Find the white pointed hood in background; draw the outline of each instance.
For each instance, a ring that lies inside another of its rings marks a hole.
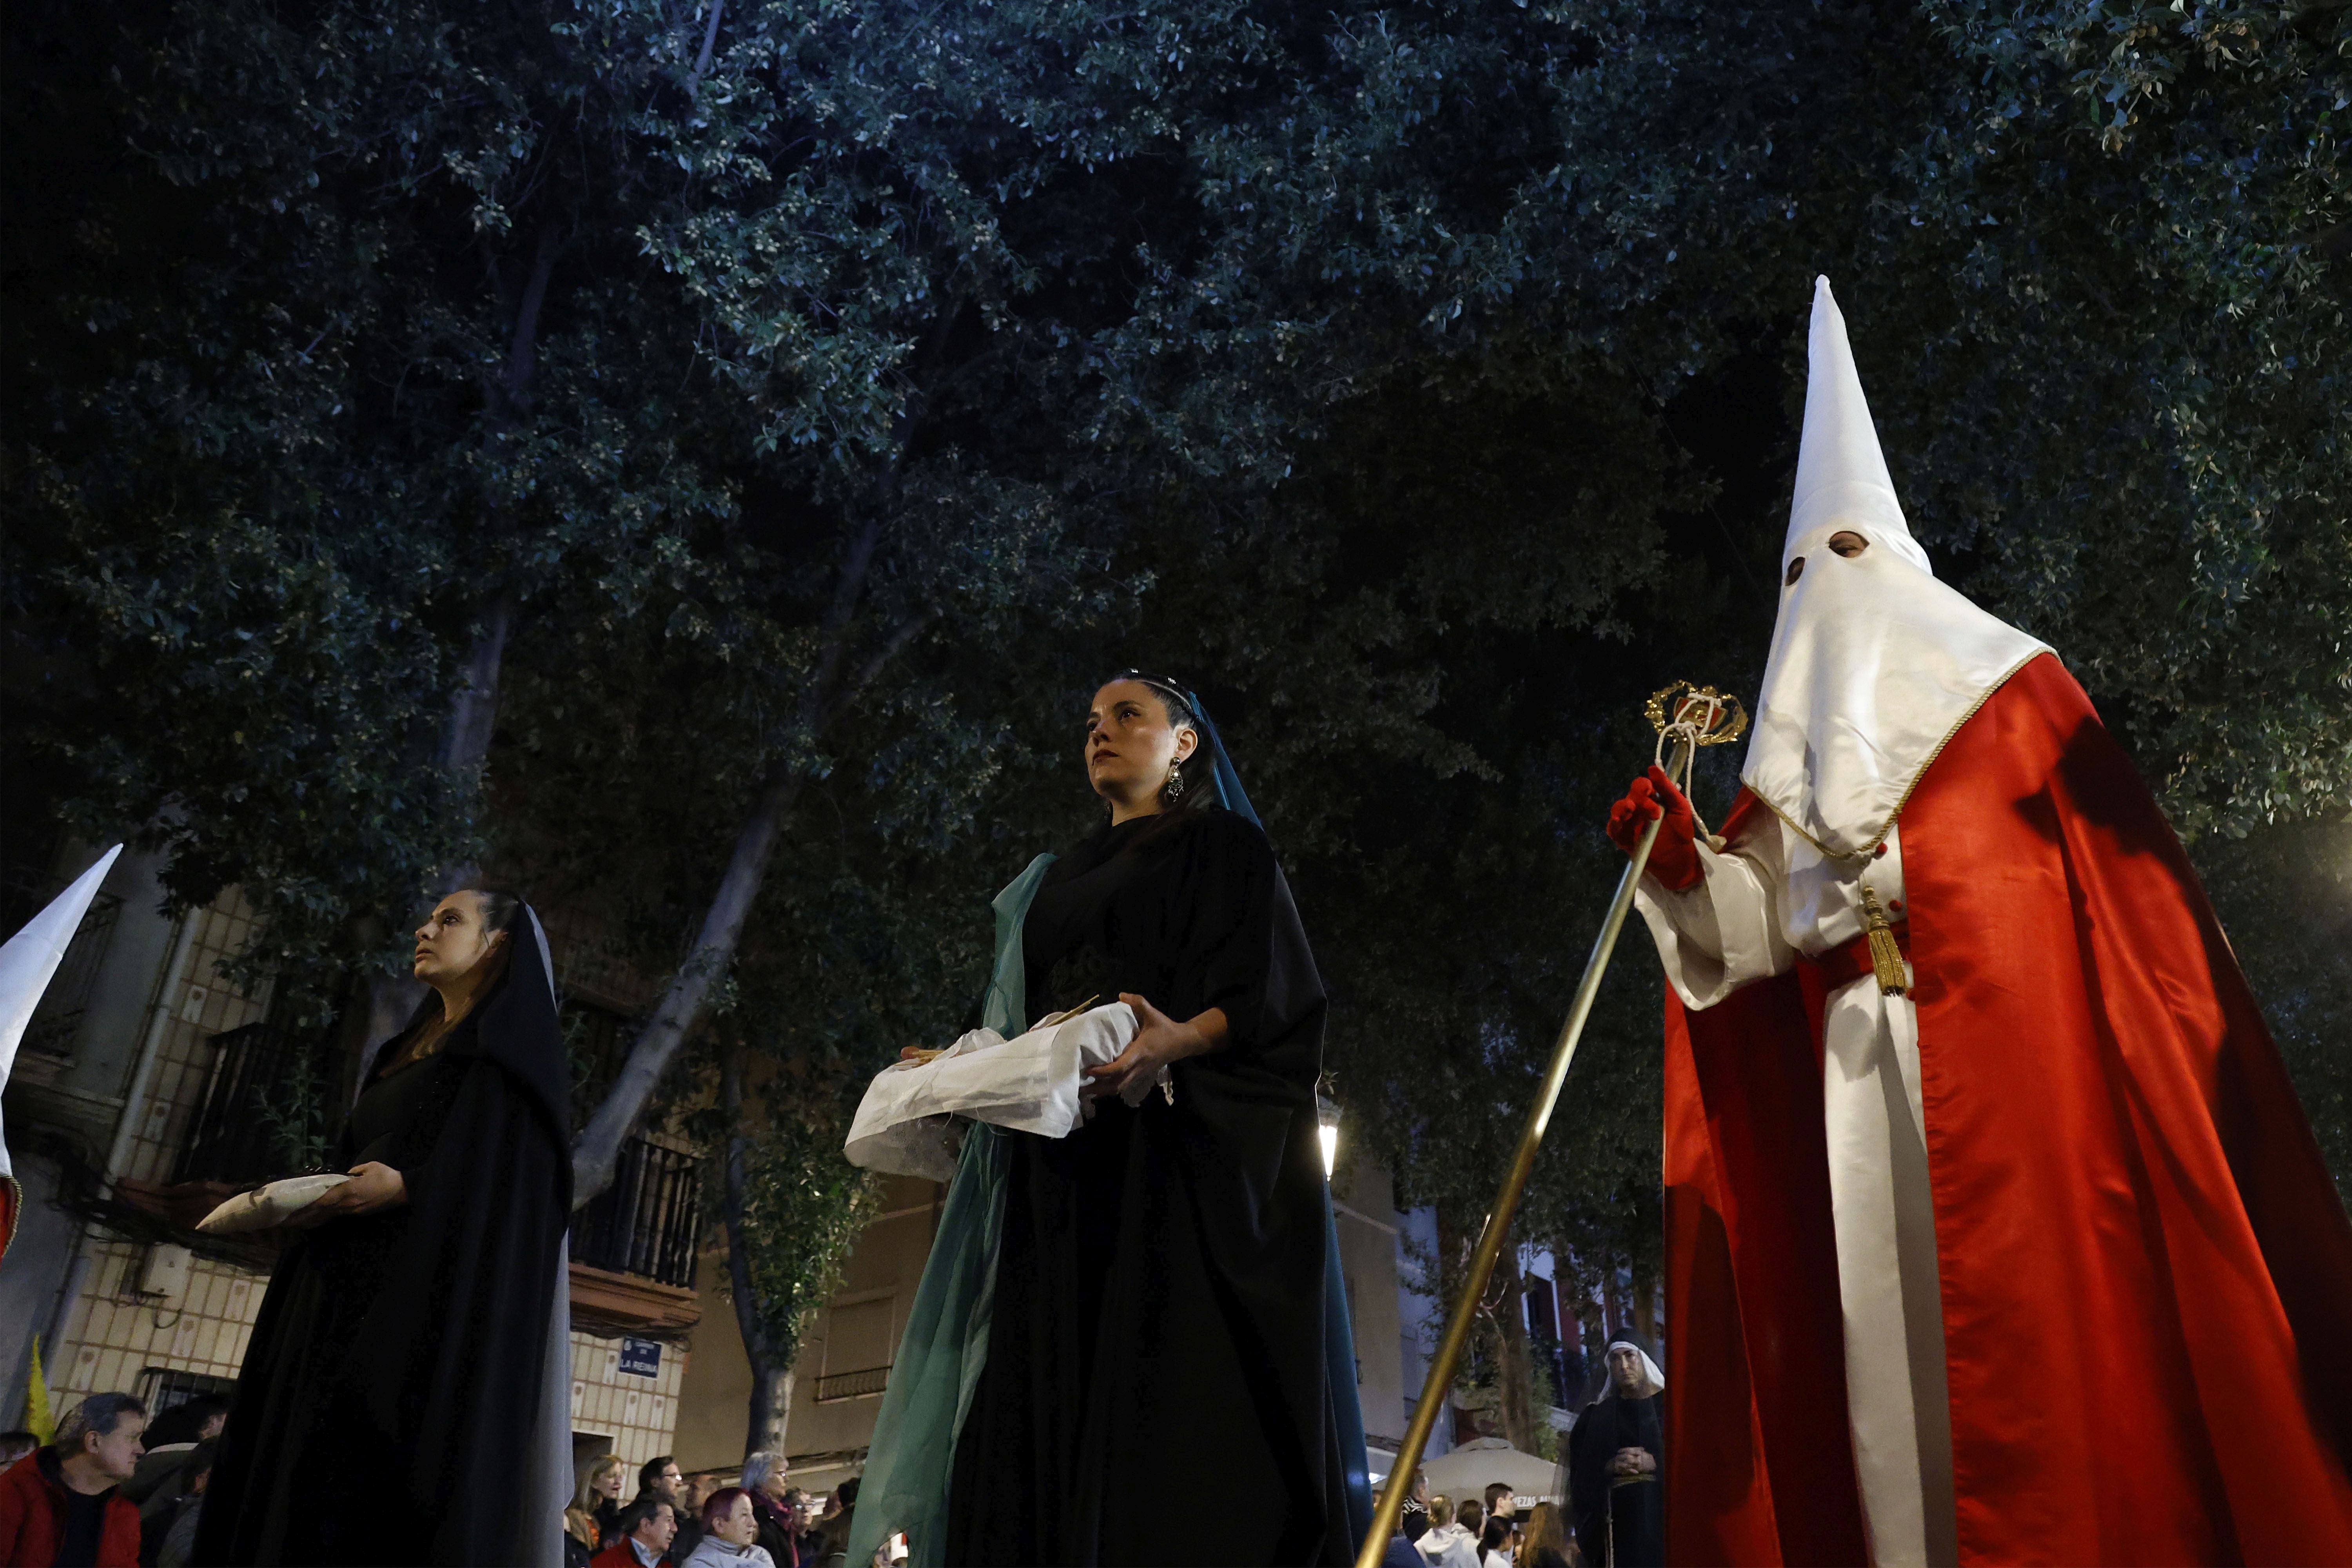
[[[1927,556],[1909,533],[1865,402],[1842,316],[1825,277],[1817,280],[1809,342],[1810,366],[1800,457],[1782,569],[1781,602],[1742,780],[1750,790],[1819,847],[1839,857],[1864,856],[1885,838],[1918,777],[1962,721],[2044,645],[1998,620],[1934,576]],[[1859,556],[1843,559],[1826,548],[1832,535],[1849,529],[1870,542]],[[1784,582],[1790,563],[1800,556],[1806,562],[1796,584]]]
[[[90,902],[121,851],[120,844],[107,852],[0,949],[0,1087],[7,1083],[21,1039]],[[5,1147],[5,1129],[0,1129],[0,1177],[14,1170]]]

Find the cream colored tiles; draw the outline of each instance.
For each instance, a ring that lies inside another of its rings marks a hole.
[[[620,1341],[575,1331],[572,1336],[572,1425],[576,1435],[599,1435],[612,1439],[610,1451],[618,1453],[633,1468],[659,1455],[673,1452],[678,1394],[687,1352],[682,1346],[663,1343],[657,1375],[647,1377],[620,1371]]]

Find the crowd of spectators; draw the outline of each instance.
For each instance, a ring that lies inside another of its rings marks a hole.
[[[67,1414],[47,1447],[28,1432],[0,1434],[0,1563],[17,1568],[182,1568],[188,1564],[226,1408],[217,1398],[193,1399],[149,1423],[145,1405],[128,1394],[93,1394]],[[748,1456],[738,1484],[712,1485],[713,1477],[689,1477],[666,1454],[637,1468],[635,1495],[623,1502],[628,1467],[615,1455],[594,1456],[580,1467],[577,1491],[564,1516],[567,1568],[844,1568],[859,1483],[852,1478],[823,1498],[792,1486],[782,1456],[759,1451]],[[1497,1482],[1478,1498],[1431,1497],[1418,1485],[1404,1510],[1402,1530],[1425,1568],[1586,1568],[1555,1503],[1540,1501],[1521,1517],[1509,1487]]]
[[[627,1468],[616,1455],[595,1456],[580,1466],[577,1491],[564,1516],[566,1568],[844,1568],[858,1483],[853,1477],[824,1497],[789,1485],[789,1466],[781,1455],[757,1451],[749,1456],[735,1484],[713,1485],[714,1477],[684,1475],[673,1456],[661,1456],[638,1468],[635,1497],[622,1503]]]
[[[0,1563],[8,1568],[184,1568],[189,1563],[227,1402],[205,1395],[172,1408],[150,1424],[146,1405],[129,1394],[91,1394],[67,1414],[46,1447],[30,1432],[0,1433]],[[789,1467],[781,1455],[761,1452],[747,1457],[739,1484],[711,1486],[710,1477],[689,1477],[666,1454],[636,1468],[635,1495],[624,1502],[628,1468],[617,1455],[600,1455],[581,1465],[576,1493],[563,1516],[566,1568],[844,1568],[858,1483],[853,1478],[822,1497],[789,1485]]]
[[[1587,1568],[1568,1531],[1560,1506],[1550,1500],[1537,1501],[1522,1514],[1511,1487],[1502,1482],[1487,1485],[1482,1498],[1454,1499],[1430,1495],[1420,1478],[1403,1507],[1399,1530],[1423,1568]]]

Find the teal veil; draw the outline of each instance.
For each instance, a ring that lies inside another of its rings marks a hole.
[[[971,1123],[890,1373],[860,1482],[845,1562],[862,1568],[888,1537],[902,1531],[908,1537],[907,1568],[943,1568],[950,1482],[956,1445],[986,1360],[1006,1187],[1006,1133],[988,1123]],[[1332,1437],[1346,1465],[1351,1550],[1370,1527],[1371,1507],[1352,1336],[1334,1219],[1327,1189],[1324,1335]],[[991,903],[995,918],[994,958],[983,998],[982,1024],[1009,1038],[1028,1026],[1022,925],[1055,856],[1040,854]],[[1189,702],[1199,725],[1217,803],[1261,826],[1205,707],[1184,686],[1131,670],[1120,676],[1168,689]]]

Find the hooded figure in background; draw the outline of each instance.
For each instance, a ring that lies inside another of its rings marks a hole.
[[[562,1287],[570,1197],[568,1076],[545,939],[533,911],[506,895],[459,892],[445,899],[419,932],[416,974],[435,987],[408,1028],[377,1051],[329,1164],[355,1177],[312,1206],[320,1213],[279,1258],[250,1339],[200,1526],[196,1562],[218,1564],[560,1564],[561,1453],[568,1462],[568,1302]]]
[[[1604,1354],[1609,1376],[1602,1396],[1587,1406],[1569,1433],[1570,1501],[1576,1538],[1586,1562],[1595,1568],[1654,1568],[1664,1561],[1663,1373],[1641,1345],[1622,1338],[1611,1341]]]
[[[2175,835],[2057,656],[1937,580],[1896,500],[1827,280],[1816,289],[1803,433],[1777,625],[1740,793],[1718,836],[1704,835],[1682,795],[1654,768],[1612,813],[1611,836],[1629,847],[1649,818],[1665,818],[1637,900],[1667,973],[1665,1174],[1673,1395],[1667,1547],[1675,1562],[1808,1563],[2352,1563],[2352,1230],[2253,1001]],[[2068,1374],[2018,1378],[2025,1347]]]

